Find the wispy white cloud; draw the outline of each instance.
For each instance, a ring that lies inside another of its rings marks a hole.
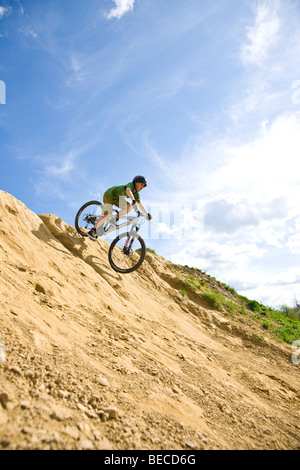
[[[296,233],[290,237],[287,243],[287,245],[290,249],[293,254],[300,254],[300,233]]]
[[[241,54],[243,62],[246,64],[262,65],[267,56],[269,51],[278,39],[278,33],[280,29],[280,18],[278,13],[280,4],[280,0],[264,0],[258,2],[255,12],[255,17],[254,24],[247,28],[247,34],[248,42],[242,46]]]
[[[246,71],[241,82],[237,83],[237,87],[231,98],[231,104],[228,110],[230,117],[238,128],[249,128],[260,120],[262,121],[270,116],[276,116],[291,108],[295,109],[295,105],[299,104],[300,63],[298,59],[300,47],[300,27],[299,4],[293,1],[275,0],[265,0],[257,3],[254,24],[248,28],[247,40],[243,39],[238,58],[243,67],[246,67]]]
[[[6,7],[0,6],[0,20],[5,16],[9,15],[10,13],[11,15],[12,9],[11,7]]]
[[[109,13],[105,16],[109,19],[115,18],[119,19],[125,14],[132,10],[133,10],[135,0],[113,0],[115,4],[115,7],[111,9]]]
[[[22,4],[20,0],[16,0],[14,1],[18,4],[20,13],[22,14],[20,15],[24,15],[24,9]]]
[[[74,161],[76,157],[76,155],[72,152],[69,153],[63,157],[62,162],[61,160],[59,164],[51,165],[47,166],[45,169],[46,174],[48,174],[48,176],[59,177],[64,177],[69,175],[70,173],[74,168]]]
[[[171,261],[181,264],[187,264],[194,267],[198,267],[212,274],[218,273],[219,279],[237,279],[238,276],[246,282],[255,285],[258,278],[254,278],[255,282],[249,265],[252,260],[256,260],[263,257],[266,251],[264,248],[260,247],[255,243],[250,241],[240,241],[239,243],[229,240],[223,240],[222,243],[208,235],[202,234],[202,236],[196,235],[193,240],[189,239],[189,243],[184,242],[182,247],[178,244],[176,253],[170,256]]]
[[[22,33],[27,37],[37,38],[38,36],[38,34],[30,27],[24,27],[26,28],[21,28],[19,31]]]
[[[294,232],[289,237],[287,243],[288,248],[290,249],[292,254],[296,254],[299,255],[300,253],[300,217],[297,217],[295,221]]]
[[[206,204],[205,213],[205,226],[215,233],[234,234],[241,230],[248,229],[251,227],[258,227],[265,221],[269,221],[271,220],[274,225],[275,220],[278,219],[286,218],[288,214],[285,198],[281,197],[268,202],[253,203],[248,199],[241,199],[233,201],[228,198],[222,198],[211,201]]]

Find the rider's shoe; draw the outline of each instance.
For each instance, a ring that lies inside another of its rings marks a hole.
[[[88,233],[89,238],[93,240],[97,240],[98,236],[95,228],[93,227]]]
[[[102,225],[97,229],[96,230],[96,236],[101,236],[105,233],[105,229],[103,225]]]

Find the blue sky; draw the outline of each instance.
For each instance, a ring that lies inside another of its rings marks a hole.
[[[197,267],[235,288],[241,294],[275,307],[300,298],[300,158],[300,0],[76,0],[0,0],[0,141],[1,165],[0,188],[14,195],[36,213],[54,213],[73,226],[76,211],[87,199],[100,199],[108,187],[129,182],[137,173],[148,177],[149,185],[141,194],[142,200],[154,216],[153,222],[143,228],[148,246],[172,261]]]

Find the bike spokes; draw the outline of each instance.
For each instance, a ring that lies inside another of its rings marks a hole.
[[[77,230],[81,235],[86,236],[90,229],[93,228],[98,218],[102,216],[102,204],[97,201],[91,201],[80,208],[76,216],[75,221],[75,226]]]
[[[143,240],[140,236],[135,233],[128,234],[124,233],[116,238],[112,243],[110,247],[109,254],[109,259],[110,263],[114,270],[123,273],[128,273],[138,268],[144,259],[145,255],[145,244]]]

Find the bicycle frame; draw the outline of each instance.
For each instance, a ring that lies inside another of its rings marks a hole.
[[[131,231],[135,228],[136,231],[138,231],[138,225],[141,217],[145,217],[144,215],[139,212],[138,211],[137,216],[131,216],[125,215],[120,218],[126,218],[126,222],[123,223],[116,226],[112,226],[109,220],[105,223],[109,224],[107,229],[103,235],[107,235],[107,234],[120,229],[129,225],[132,225]],[[111,217],[115,217],[117,216],[113,216]]]

